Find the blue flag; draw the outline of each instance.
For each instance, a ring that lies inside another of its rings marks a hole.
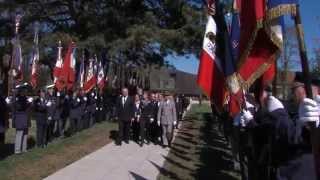
[[[234,3],[234,10],[232,18],[231,30],[230,39],[231,43],[232,51],[233,60],[234,64],[237,64],[239,57],[239,50],[240,32],[240,20],[238,6],[235,0]]]

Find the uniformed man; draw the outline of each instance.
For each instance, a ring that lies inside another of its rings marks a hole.
[[[105,104],[104,101],[104,95],[103,91],[99,91],[99,95],[97,96],[96,103],[96,109],[95,116],[96,122],[101,122],[105,120],[106,118]]]
[[[39,97],[34,101],[33,105],[34,111],[34,115],[36,122],[36,130],[37,146],[43,148],[47,145],[47,130],[48,126],[47,115],[47,101],[45,98],[45,90],[39,90]]]
[[[56,123],[56,132],[59,137],[64,137],[65,133],[65,126],[69,111],[68,100],[68,96],[61,92],[57,92],[57,106],[55,115]]]
[[[299,180],[303,179],[314,180],[316,179],[314,163],[314,160],[309,139],[310,135],[308,124],[310,122],[319,123],[319,117],[318,108],[316,102],[306,97],[303,83],[296,83],[293,87],[293,91],[295,102],[299,107],[297,119],[292,120],[290,119],[287,111],[282,103],[278,99],[271,95],[271,91],[264,91],[261,97],[260,109],[254,120],[258,124],[255,128],[255,133],[253,136],[255,140],[256,150],[258,154],[257,158],[259,167],[257,175],[259,179],[278,180]]]
[[[57,122],[59,118],[58,119],[59,114],[56,110],[57,102],[57,98],[54,94],[54,85],[48,85],[47,88],[47,104],[46,102],[47,108],[47,118],[48,122],[47,135],[47,142],[48,142],[52,141],[54,137],[54,133],[55,125]]]
[[[30,119],[28,114],[33,100],[30,96],[29,99],[26,95],[26,89],[28,85],[28,84],[24,83],[26,84],[16,86],[14,90],[13,91],[17,91],[17,95],[15,97],[15,92],[13,98],[7,98],[6,100],[7,104],[11,105],[12,111],[12,127],[16,129],[15,146],[15,154],[19,154],[27,151],[27,143],[28,129],[31,125]]]
[[[97,96],[95,92],[94,91],[93,89],[90,94],[89,92],[88,97],[87,111],[88,115],[89,127],[91,127],[95,124],[95,120],[96,104]]]
[[[80,112],[79,117],[80,115],[80,120],[78,129],[81,130],[83,130],[86,126],[86,112],[87,102],[87,98],[84,91],[82,90],[80,90],[79,98],[81,103],[80,108]]]
[[[5,97],[1,95],[0,96],[0,146],[4,144],[5,144],[5,139],[6,129],[7,129],[9,124],[8,117],[8,110],[6,104]]]
[[[171,95],[167,92],[166,91],[164,101],[160,102],[157,119],[158,125],[162,127],[162,139],[163,147],[171,147],[171,142],[173,135],[173,128],[177,121],[176,108],[174,103],[170,98]]]
[[[81,100],[79,96],[79,91],[77,90],[75,90],[72,95],[72,98],[70,100],[70,114],[69,118],[70,122],[70,135],[71,135],[80,130],[81,112]]]

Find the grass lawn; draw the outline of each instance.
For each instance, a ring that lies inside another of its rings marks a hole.
[[[160,173],[158,177],[159,180],[169,179],[182,180],[189,180],[193,179],[206,180],[237,180],[241,178],[238,173],[234,172],[231,158],[231,153],[224,138],[218,130],[216,122],[212,118],[210,107],[207,105],[194,105],[191,110],[187,115],[173,142],[172,147],[166,160],[164,166],[160,169]]]
[[[89,129],[81,131],[81,132],[67,138],[60,138],[52,142],[45,149],[37,148],[30,149],[27,153],[19,155],[11,155],[0,161],[0,180],[37,180],[42,179],[77,160],[81,159],[84,156],[98,149],[111,142],[111,132],[117,129],[117,123],[102,122]],[[10,143],[14,141],[14,130],[10,129],[7,133],[7,142]],[[30,136],[35,136],[34,124],[30,131]],[[10,144],[6,146],[13,146]]]

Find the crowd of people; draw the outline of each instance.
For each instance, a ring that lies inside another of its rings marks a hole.
[[[173,135],[173,129],[178,127],[181,120],[189,104],[188,99],[182,95],[174,96],[168,92],[162,93],[151,93],[147,91],[144,92],[140,91],[132,97],[129,96],[128,88],[123,88],[121,94],[116,103],[116,118],[118,119],[119,127],[119,134],[116,143],[118,145],[122,145],[122,142],[129,143],[129,139],[131,138],[142,146],[146,143],[147,144],[152,143],[161,145],[164,147],[170,147]]]
[[[319,173],[319,145],[319,139],[313,141],[319,128],[320,105],[319,87],[315,83],[312,88],[314,100],[307,98],[304,84],[300,81],[295,81],[291,87],[292,95],[291,100],[285,102],[280,100],[273,95],[271,86],[264,87],[263,92],[257,93],[249,93],[245,95],[245,104],[242,111],[236,116],[232,117],[227,113],[214,113],[220,122],[220,129],[223,131],[231,146],[234,162],[234,168],[240,171],[243,180],[316,180]]]
[[[174,97],[167,93],[164,94],[144,91],[140,88],[129,95],[128,88],[123,88],[120,96],[117,92],[112,93],[93,90],[90,92],[85,92],[79,89],[75,89],[69,92],[58,92],[53,85],[48,86],[44,89],[39,90],[37,96],[29,96],[28,84],[22,84],[13,88],[12,95],[0,98],[0,127],[1,143],[5,143],[5,132],[9,125],[8,119],[12,119],[12,128],[16,128],[15,145],[14,152],[17,154],[27,151],[27,144],[28,132],[31,126],[31,120],[34,120],[36,125],[36,145],[42,148],[46,147],[48,143],[58,137],[68,137],[84,129],[90,128],[93,124],[106,120],[119,122],[119,131],[116,143],[120,146],[123,139],[128,144],[130,139],[134,140],[141,145],[152,142],[156,144],[163,144],[165,146],[170,146],[174,126],[176,129],[188,104],[188,99],[181,95]]]

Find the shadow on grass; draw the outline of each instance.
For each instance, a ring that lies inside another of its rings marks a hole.
[[[116,130],[112,130],[111,129],[109,138],[115,141],[116,139],[117,141],[118,135],[118,131]]]
[[[230,180],[234,180],[238,179],[224,172],[233,172],[233,164],[231,160],[232,159],[231,154],[227,153],[228,148],[223,137],[218,133],[217,126],[216,122],[213,121],[211,114],[206,113],[203,114],[204,124],[201,128],[201,134],[200,138],[204,141],[206,145],[201,148],[199,152],[200,154],[200,162],[202,163],[197,165],[198,168],[194,176],[197,179],[209,179]]]
[[[212,117],[210,112],[193,113],[189,118],[190,122],[184,122],[183,127],[178,132],[170,150],[169,154],[165,159],[165,166],[162,168],[151,162],[155,166],[159,169],[160,173],[159,179],[188,179],[211,180],[217,179],[218,180],[238,180],[237,176],[238,174],[234,171],[231,153],[226,141],[224,137],[219,133],[218,124]]]
[[[0,160],[2,160],[13,154],[14,154],[14,144],[10,143],[11,144],[4,144],[0,145]]]
[[[0,147],[0,160],[2,160],[14,154],[14,145],[13,143],[10,143],[6,144],[1,144]],[[27,146],[28,150],[33,149],[35,147],[36,143],[35,139],[33,137],[29,137],[27,141]]]

